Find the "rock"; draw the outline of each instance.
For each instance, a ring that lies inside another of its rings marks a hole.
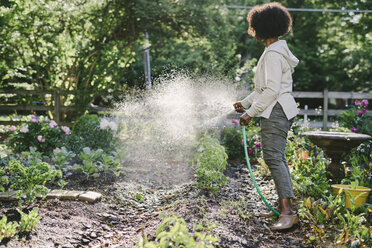
[[[70,244],[65,244],[60,247],[62,248],[73,248],[75,247]]]
[[[90,240],[84,238],[81,240],[83,244],[87,244],[90,243]]]
[[[92,203],[98,201],[100,198],[101,200],[102,194],[96,192],[90,191],[88,191],[84,193],[80,195],[79,195],[78,199],[84,201],[86,201]]]
[[[97,236],[96,232],[91,232],[89,236],[94,239],[98,237]]]

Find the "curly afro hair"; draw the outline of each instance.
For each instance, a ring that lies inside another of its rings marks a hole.
[[[291,16],[286,8],[279,3],[274,2],[266,4],[258,5],[252,8],[249,12],[247,18],[249,25],[248,34],[254,37],[259,41],[263,41],[269,38],[277,38],[286,35],[292,27],[292,20]]]

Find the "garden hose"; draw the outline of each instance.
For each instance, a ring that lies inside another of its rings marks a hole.
[[[244,143],[244,148],[246,161],[247,165],[250,175],[255,187],[261,198],[267,207],[272,211],[278,216],[280,216],[280,213],[279,213],[271,207],[262,194],[257,184],[250,165],[249,158],[247,150],[246,133],[246,127],[244,126],[242,126],[243,139]]]

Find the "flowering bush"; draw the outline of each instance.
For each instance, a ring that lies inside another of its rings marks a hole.
[[[9,127],[10,137],[7,144],[14,152],[19,153],[24,151],[28,151],[30,147],[35,147],[37,151],[41,152],[45,155],[51,154],[53,150],[57,147],[61,147],[65,143],[67,138],[70,134],[70,129],[66,126],[60,126],[53,120],[50,121],[34,115],[31,115],[27,122],[23,125],[19,127],[13,126]]]
[[[239,160],[243,161],[245,159],[244,146],[243,136],[241,132],[241,127],[238,120],[233,119],[232,121],[235,125],[232,127],[225,127],[224,132],[223,139],[225,148],[230,160]],[[256,160],[261,154],[261,144],[259,136],[259,128],[255,127],[249,127],[246,132],[247,150],[250,160]]]
[[[351,131],[360,133],[371,134],[372,132],[371,127],[372,119],[366,115],[367,111],[368,103],[369,105],[368,100],[361,100],[363,101],[356,100],[351,108],[346,111],[342,112],[339,117],[341,126],[351,129]]]
[[[118,127],[116,123],[107,119],[100,120],[97,115],[83,115],[77,120],[72,128],[71,134],[66,145],[66,149],[67,148],[77,154],[78,154],[82,151],[84,147],[88,147],[93,150],[102,149],[103,151],[111,153],[114,150],[116,139],[115,135],[118,129]]]

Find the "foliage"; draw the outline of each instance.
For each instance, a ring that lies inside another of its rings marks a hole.
[[[53,154],[52,159],[56,168],[62,171],[64,171],[68,168],[65,168],[70,164],[70,160],[76,156],[76,154],[72,152],[67,150],[66,147],[60,147],[62,148],[57,148],[53,150]]]
[[[315,201],[312,197],[309,197],[303,201],[300,207],[299,215],[305,219],[309,220],[312,228],[317,238],[321,240],[325,237],[328,227],[331,223],[333,218],[335,218],[335,210],[337,207],[337,205],[333,203],[333,204],[323,200],[319,199]]]
[[[118,153],[114,152],[110,155],[104,153],[103,149],[92,150],[88,147],[85,147],[81,153],[80,153],[79,157],[82,161],[82,166],[76,170],[86,173],[87,179],[91,176],[95,177],[99,177],[100,175],[99,173],[113,172],[117,177],[120,173],[118,169],[120,162],[118,158]]]
[[[38,208],[33,208],[30,212],[29,214],[25,214],[25,213],[19,210],[18,209],[19,214],[20,212],[21,218],[18,224],[16,221],[8,222],[7,221],[7,217],[5,216],[4,215],[0,221],[0,243],[5,238],[11,238],[16,235],[17,232],[30,232],[34,229],[41,218],[38,214]]]
[[[303,197],[306,196],[311,196],[317,199],[331,192],[329,181],[326,177],[326,170],[327,160],[324,155],[323,151],[322,151],[311,143],[307,138],[293,135],[294,134],[290,130],[287,145],[286,156],[291,169],[291,173],[293,186],[296,193]]]
[[[7,185],[9,182],[8,178],[5,176],[3,175],[5,174],[4,170],[0,167],[0,191],[4,191],[5,190],[3,186],[3,185]]]
[[[196,167],[196,171],[198,178],[198,187],[215,192],[218,191],[221,186],[227,182],[226,176],[223,174],[226,168],[227,160],[228,156],[225,151],[225,148],[219,144],[219,140],[208,135],[204,135],[199,141],[196,149],[196,153],[192,156],[191,163]]]
[[[236,160],[245,161],[244,142],[241,130],[241,126],[239,124],[238,120],[233,119],[232,121],[235,125],[232,127],[225,127],[223,131],[223,140],[226,151],[230,160]],[[261,155],[261,145],[259,133],[260,130],[259,127],[250,125],[252,126],[246,127],[246,131],[247,151],[249,158],[252,161],[257,160]]]
[[[26,124],[19,127],[12,126],[11,129],[10,137],[7,144],[14,152],[19,153],[24,151],[28,151],[30,147],[35,147],[37,151],[49,156],[56,147],[61,147],[65,143],[67,138],[70,133],[69,127],[63,126],[59,126],[53,121],[48,121],[40,117],[34,116],[36,115],[31,115],[31,117]]]
[[[8,168],[10,174],[10,178],[11,188],[18,190],[17,195],[19,199],[24,193],[26,202],[32,202],[39,194],[45,197],[49,190],[44,186],[47,181],[53,181],[57,177],[62,178],[62,172],[58,170],[51,170],[49,164],[44,162],[39,162],[31,164],[24,166],[20,161],[16,160],[10,160]]]
[[[356,100],[353,106],[352,106],[347,110],[341,113],[338,117],[340,121],[340,125],[348,128],[352,130],[351,131],[359,133],[372,134],[372,118],[371,118],[366,115],[368,104],[368,100],[361,100],[363,101]]]
[[[30,214],[25,214],[25,213],[19,210],[18,210],[21,215],[21,219],[19,223],[19,227],[18,227],[20,232],[28,232],[32,231],[40,220],[41,218],[42,217],[38,215],[38,208],[34,208],[28,213]]]
[[[82,151],[84,147],[88,147],[92,149],[102,149],[106,152],[110,152],[114,150],[115,144],[115,138],[114,134],[117,130],[117,125],[115,122],[104,119],[100,120],[97,115],[83,115],[73,124],[71,135],[66,145],[67,149],[72,151],[77,154],[78,154]]]
[[[17,222],[7,222],[7,217],[5,216],[4,215],[0,221],[0,242],[5,238],[11,238],[17,233],[17,229],[19,225]]]
[[[174,247],[197,248],[214,248],[213,243],[217,242],[219,239],[213,235],[213,229],[217,226],[213,225],[208,228],[210,233],[194,231],[194,233],[190,233],[188,230],[184,219],[176,217],[169,217],[165,218],[158,228],[156,232],[156,241],[148,241],[144,234],[143,240],[139,242],[136,246],[136,248],[163,248]],[[204,226],[199,224],[200,225],[194,225],[194,229],[198,229],[201,231],[205,230]]]

